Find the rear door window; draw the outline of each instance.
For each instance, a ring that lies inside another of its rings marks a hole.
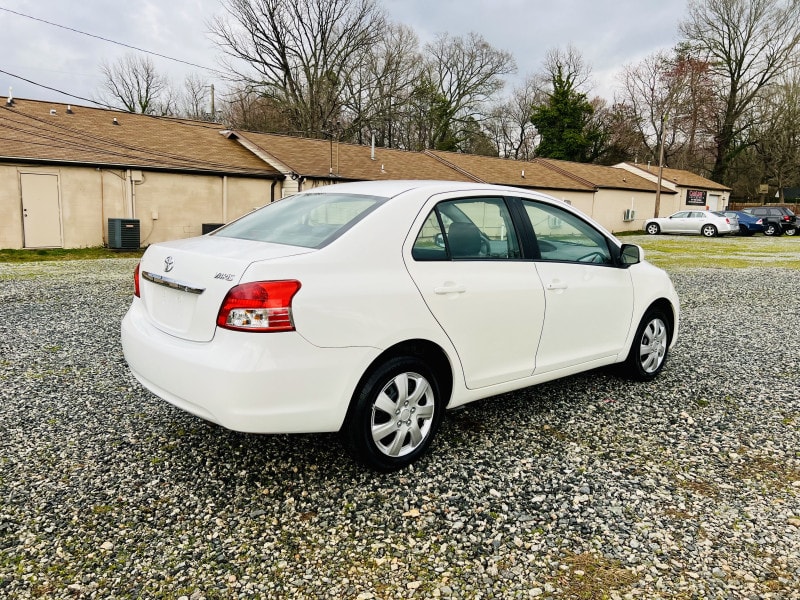
[[[488,198],[470,198],[440,202],[428,216],[415,241],[412,251],[412,257],[416,260],[491,260],[514,259],[520,257],[519,242],[504,198],[496,197]]]

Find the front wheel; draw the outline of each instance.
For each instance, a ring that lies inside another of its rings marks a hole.
[[[702,227],[701,232],[703,236],[708,237],[715,237],[717,234],[717,230],[715,226],[710,224],[707,224]]]
[[[768,236],[777,236],[781,235],[781,228],[779,224],[775,223],[767,223],[764,227],[764,234]]]
[[[645,381],[655,378],[664,366],[667,356],[670,337],[670,328],[669,321],[661,309],[651,309],[644,316],[638,327],[628,356],[624,365],[625,374],[634,379]]]
[[[646,226],[646,232],[651,235],[656,235],[660,233],[660,228],[658,224],[654,223],[651,223]]]
[[[345,445],[356,460],[375,470],[387,472],[404,468],[416,460],[426,452],[441,422],[444,408],[438,383],[434,374],[427,366],[416,358],[405,356],[391,359],[380,366],[362,382],[354,395],[341,433]]]

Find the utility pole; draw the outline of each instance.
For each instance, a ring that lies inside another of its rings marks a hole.
[[[665,111],[662,115],[661,122],[662,126],[661,131],[659,149],[659,160],[656,195],[655,202],[654,218],[658,218],[660,210],[661,190],[663,175],[664,147],[665,125],[666,125],[667,115]]]
[[[210,86],[210,104],[211,118],[212,122],[216,121],[215,110],[215,90],[213,82]]]

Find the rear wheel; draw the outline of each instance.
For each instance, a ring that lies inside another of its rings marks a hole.
[[[669,321],[661,309],[650,309],[643,318],[638,327],[628,356],[624,366],[624,373],[634,379],[645,381],[652,379],[657,376],[664,366],[667,356],[670,337],[670,328]]]
[[[426,452],[440,424],[444,409],[437,380],[434,374],[424,363],[413,357],[404,356],[391,359],[380,366],[363,381],[353,397],[350,409],[341,432],[346,447],[358,461],[373,469],[381,471],[392,471],[406,467]]]
[[[717,230],[715,226],[710,224],[706,224],[701,228],[701,232],[703,236],[708,237],[715,237],[717,234]]]
[[[795,227],[791,227],[793,228],[789,228],[783,233],[788,236],[793,236],[797,235],[798,229]]]
[[[781,235],[781,228],[779,224],[773,222],[765,224],[764,229],[764,234],[768,236],[777,236]]]
[[[658,224],[654,223],[651,223],[646,226],[646,231],[648,234],[655,235],[660,233],[660,228]]]

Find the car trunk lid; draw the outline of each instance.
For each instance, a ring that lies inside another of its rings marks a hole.
[[[307,248],[213,236],[204,236],[154,245],[149,248],[142,259],[140,269],[140,282],[141,296],[148,315],[155,327],[171,335],[191,341],[206,342],[213,338],[216,328],[216,318],[223,300],[230,289],[239,283],[247,267],[254,262],[273,260],[314,251]]]

